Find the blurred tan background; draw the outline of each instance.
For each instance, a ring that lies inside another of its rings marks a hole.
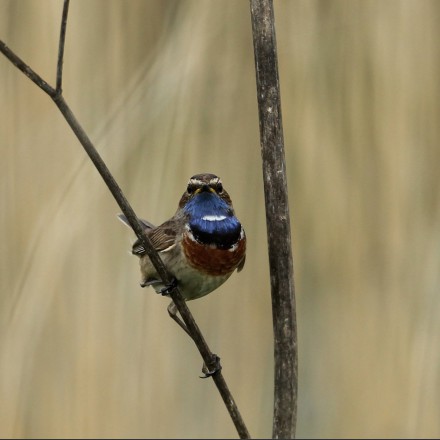
[[[292,220],[298,311],[300,365],[298,437],[440,437],[440,177],[438,171],[440,160],[440,1],[283,0],[275,3],[284,127]],[[134,235],[117,221],[118,207],[52,101],[0,55],[0,437],[128,437],[233,438],[237,435],[212,381],[198,379],[202,362],[193,344],[166,314],[167,300],[139,287],[138,261],[128,253]],[[251,28],[248,1],[120,0],[76,0],[71,3],[66,43],[64,89],[67,100],[139,215],[157,224],[173,214],[190,175],[205,171],[220,174],[246,229],[249,243],[246,268],[211,295],[189,304],[210,345],[221,356],[225,376],[253,437],[271,436],[273,393],[272,328]],[[53,85],[62,0],[0,0],[0,38]]]

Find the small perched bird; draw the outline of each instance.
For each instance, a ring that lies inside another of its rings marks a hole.
[[[173,217],[156,227],[145,220],[141,220],[147,235],[163,261],[167,269],[175,279],[184,299],[188,301],[205,296],[223,284],[235,270],[240,271],[245,264],[246,240],[245,231],[235,215],[230,197],[223,187],[221,179],[213,174],[198,174],[190,178],[186,190],[181,198],[176,212]],[[132,253],[140,258],[140,265],[142,277],[141,287],[152,286],[156,292],[169,297],[169,287],[162,283],[141,242],[137,239],[132,248]],[[128,225],[126,217],[120,213],[119,218]]]

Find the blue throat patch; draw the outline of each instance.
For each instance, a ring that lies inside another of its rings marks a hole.
[[[184,208],[185,212],[189,215],[189,227],[195,239],[200,242],[208,245],[213,244],[222,249],[229,249],[239,240],[241,231],[241,225],[237,218],[233,215],[232,210],[226,202],[215,194],[208,192],[203,192],[198,194],[190,200]]]

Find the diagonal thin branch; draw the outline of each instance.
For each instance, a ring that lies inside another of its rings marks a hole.
[[[21,71],[32,81],[47,94],[52,97],[55,95],[55,90],[40,76],[35,72],[26,64],[0,39],[0,51]]]
[[[124,195],[97,151],[71,111],[63,97],[58,95],[53,97],[54,101],[86,151],[107,185],[137,236],[141,241],[162,280],[166,284],[170,284],[172,279],[165,267],[157,252],[146,235],[139,221]],[[175,288],[171,293],[171,297],[188,329],[208,369],[212,370],[216,368],[217,356],[212,353],[207,344],[199,328],[187,306],[178,288]],[[218,389],[229,412],[240,438],[251,438],[243,420],[236,404],[221,372],[217,371],[212,377]]]
[[[60,36],[60,46],[57,67],[57,89],[52,87],[12,51],[4,42],[0,40],[0,51],[22,72],[47,94],[51,97],[70,126],[102,177],[131,226],[136,235],[140,240],[164,284],[171,285],[172,278],[151,242],[144,232],[143,228],[130,204],[86,133],[79,123],[62,95],[62,66],[68,7],[70,0],[65,0],[63,11],[63,21]],[[203,359],[208,372],[218,368],[218,357],[211,352],[201,332],[179,290],[177,286],[171,290],[170,294]],[[212,376],[227,409],[241,439],[251,437],[220,369],[218,369]]]
[[[59,48],[57,66],[56,85],[56,89],[57,93],[62,94],[63,65],[64,51],[67,21],[70,0],[64,0],[63,10],[61,23],[61,27],[59,41]]]

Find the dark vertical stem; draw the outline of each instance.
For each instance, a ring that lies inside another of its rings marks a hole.
[[[288,196],[280,97],[273,4],[272,0],[250,0],[254,49],[259,116],[261,149],[263,169],[268,244],[270,271],[274,336],[275,378],[273,432],[273,438],[294,438],[296,426],[297,396],[297,341],[295,296]]]
[[[59,48],[57,66],[56,85],[56,89],[57,93],[62,93],[62,75],[64,52],[65,39],[67,23],[67,19],[69,7],[70,0],[64,0],[61,24],[59,43]]]

